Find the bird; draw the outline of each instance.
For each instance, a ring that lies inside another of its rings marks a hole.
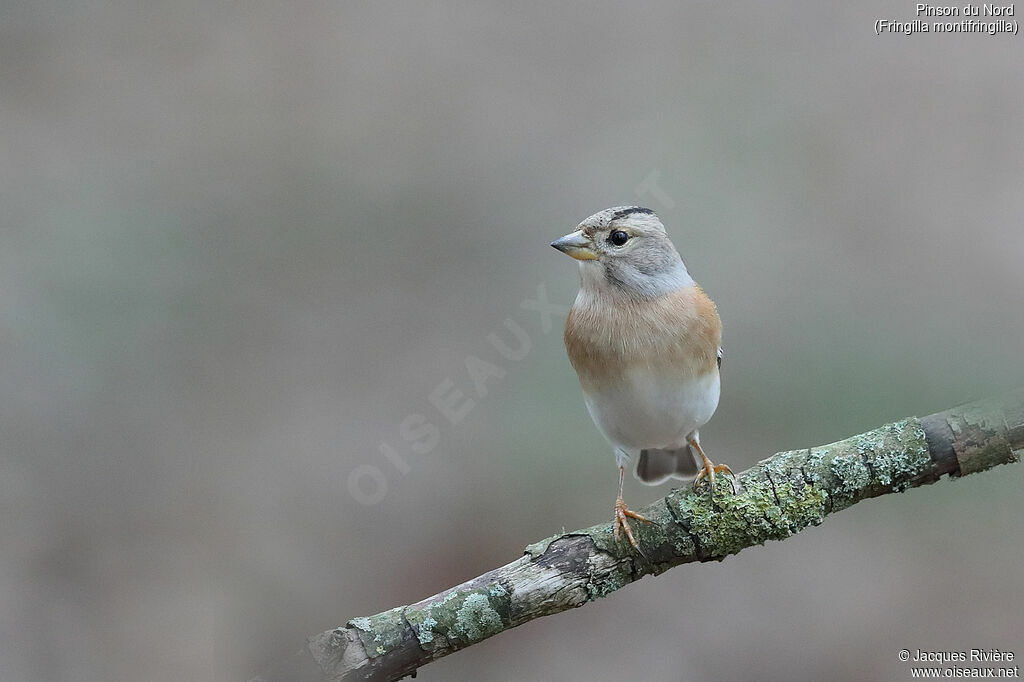
[[[727,465],[713,463],[701,448],[698,430],[712,418],[720,399],[721,321],[715,304],[693,279],[655,211],[641,206],[617,206],[600,211],[581,222],[574,231],[552,242],[551,246],[579,262],[580,288],[567,316],[563,337],[570,362],[578,375],[588,413],[612,447],[619,470],[619,485],[612,524],[614,540],[619,541],[621,528],[635,550],[640,551],[628,520],[651,521],[628,508],[622,497],[626,465],[636,457],[635,476],[646,485],[659,485],[671,479],[692,480],[695,488],[705,479],[713,497],[716,473],[733,474]]]

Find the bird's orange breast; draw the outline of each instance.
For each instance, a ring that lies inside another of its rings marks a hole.
[[[644,367],[678,377],[682,380],[695,378],[717,370],[717,354],[721,341],[721,323],[715,305],[699,286],[693,285],[650,300],[617,300],[605,297],[592,299],[581,305],[579,299],[570,310],[565,326],[564,339],[570,361],[577,372],[585,391],[598,390],[622,377],[629,370]]]

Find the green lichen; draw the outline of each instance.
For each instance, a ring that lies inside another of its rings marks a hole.
[[[439,621],[433,617],[431,608],[429,606],[423,609],[411,608],[406,612],[406,617],[416,636],[422,648],[428,651],[432,650],[445,640],[435,641],[444,636],[438,629]]]
[[[687,535],[678,535],[673,538],[673,546],[678,557],[689,557],[694,555],[697,550],[692,538]]]
[[[871,473],[860,456],[856,454],[844,454],[834,458],[831,463],[830,470],[834,477],[833,494],[833,512],[853,504],[857,498],[871,483]]]
[[[783,539],[810,525],[818,525],[826,512],[827,493],[805,483],[795,484],[789,480],[773,485],[766,472],[755,472],[742,476],[740,490],[735,494],[726,486],[715,491],[713,504],[706,493],[685,492],[674,498],[681,519],[686,519],[691,534],[704,552],[713,557],[723,557],[737,552],[746,547],[773,539]]]
[[[588,561],[590,568],[589,574],[591,578],[586,585],[589,600],[592,601],[604,597],[632,582],[632,570],[627,562],[616,563],[610,571],[600,570],[595,565],[592,556]]]
[[[493,609],[487,596],[477,593],[467,595],[457,613],[453,630],[469,643],[475,642],[497,633],[502,629],[502,621],[500,615]]]
[[[787,537],[808,526],[819,524],[825,515],[851,505],[861,499],[908,486],[929,470],[930,459],[924,434],[914,417],[822,447],[784,452],[762,461],[760,467],[741,474],[734,491],[725,477],[718,479],[713,500],[706,487],[696,491],[686,488],[674,491],[666,498],[667,506],[657,504],[640,511],[655,523],[632,523],[633,534],[644,550],[643,571],[699,557],[720,558],[737,552],[745,547]],[[567,535],[588,535],[597,550],[618,559],[630,558],[635,566],[637,557],[625,539],[614,540],[610,523],[603,523]],[[586,586],[591,599],[603,597],[636,577],[624,568]],[[549,549],[552,542],[566,535],[549,538],[526,549],[535,559]]]
[[[868,486],[871,482],[871,473],[860,456],[844,454],[833,459],[831,463],[831,471],[836,478],[834,490],[841,493],[853,494]]]
[[[413,629],[421,646],[426,650],[460,648],[500,632],[508,625],[511,600],[508,590],[497,583],[482,588],[449,592],[442,598],[421,608],[409,608],[405,616]]]
[[[798,467],[804,480],[829,493],[831,500],[831,511],[837,511],[853,504],[861,499],[893,490],[904,490],[917,478],[927,473],[932,465],[925,436],[916,418],[908,418],[856,436],[804,452],[802,459],[795,453],[783,453],[784,457],[765,460],[776,483],[781,476],[796,480],[794,467]]]
[[[918,420],[911,418],[850,438],[809,450],[781,453],[761,462],[761,471],[742,474],[739,492],[731,496],[729,491],[716,491],[714,506],[706,495],[678,495],[671,498],[701,551],[714,557],[726,556],[748,546],[785,538],[810,525],[820,523],[824,514],[845,508],[866,497],[906,487],[929,470],[931,463],[927,442]]]
[[[747,476],[754,486],[762,485],[767,482],[770,488],[773,483],[777,493],[778,486],[788,481],[794,485],[801,487],[808,483],[816,485],[828,471],[820,465],[824,458],[808,450],[800,450],[783,452],[761,462],[760,470],[752,479],[749,472]],[[822,487],[827,490],[827,485]]]
[[[803,472],[807,481],[815,485],[827,482],[829,468],[828,463],[832,457],[832,449],[828,446],[810,449],[803,465]]]
[[[352,626],[364,631],[369,631],[371,628],[371,623],[369,617],[359,617],[353,619],[349,621],[348,625]]]
[[[885,489],[904,490],[913,479],[927,472],[932,464],[925,436],[916,418],[909,418],[887,425],[856,438],[857,451],[864,457],[872,475],[873,482]]]
[[[787,537],[810,525],[818,525],[826,514],[846,507],[865,497],[907,487],[929,470],[931,462],[924,434],[916,418],[909,418],[858,436],[817,448],[783,452],[760,462],[760,467],[741,474],[735,493],[725,484],[717,485],[713,501],[705,490],[697,492],[682,489],[669,495],[667,502],[689,535],[674,537],[662,530],[641,528],[651,539],[668,541],[676,558],[694,550],[683,537],[702,555],[718,558],[737,552],[747,546]],[[601,549],[600,537],[595,535],[595,543]]]
[[[425,616],[416,631],[417,637],[421,644],[424,645],[433,642],[434,636],[433,629],[437,624],[436,620],[429,616]]]
[[[372,657],[384,655],[397,647],[401,644],[404,627],[403,613],[406,607],[402,606],[368,617],[362,617],[351,620],[348,625],[356,628],[366,651]]]
[[[614,538],[612,523],[603,523],[584,529],[594,544],[596,549],[618,558],[623,558],[629,555],[629,545],[621,530],[619,541]],[[639,527],[648,525],[639,522],[630,524],[635,536],[640,541],[638,533]]]

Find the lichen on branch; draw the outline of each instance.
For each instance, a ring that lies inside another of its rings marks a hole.
[[[864,499],[932,483],[945,475],[960,476],[1018,460],[1024,445],[1024,391],[1002,401],[982,401],[920,419],[907,418],[825,446],[779,453],[738,474],[732,486],[722,476],[712,495],[706,487],[677,489],[639,512],[653,522],[633,526],[642,554],[614,538],[610,522],[546,538],[527,547],[522,558],[415,604],[348,621],[346,625],[310,638],[306,649],[325,680],[399,679],[425,664],[532,619],[584,605],[641,578],[692,561],[714,561],[769,540],[782,540]]]

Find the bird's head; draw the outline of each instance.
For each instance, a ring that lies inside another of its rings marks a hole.
[[[661,221],[652,209],[633,206],[624,206],[606,209],[595,214],[580,223],[575,231],[552,242],[551,246],[580,261],[581,283],[583,289],[601,293],[625,294],[634,298],[651,298],[693,283],[676,249],[669,238]]]

